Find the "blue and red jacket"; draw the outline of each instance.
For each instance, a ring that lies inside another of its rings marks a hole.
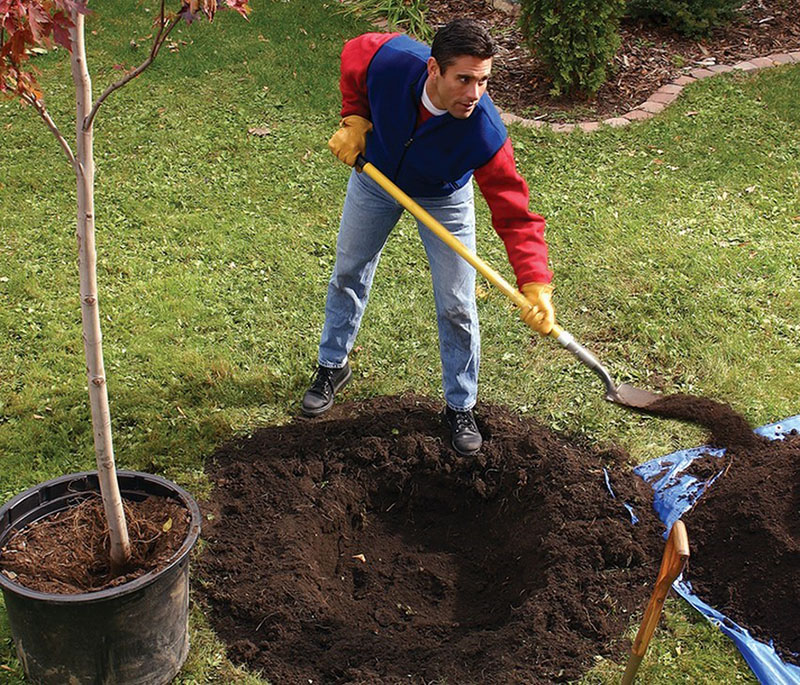
[[[448,114],[433,116],[422,106],[421,97],[427,74],[428,47],[401,34],[368,33],[348,41],[342,52],[340,87],[343,99],[341,116],[356,114],[372,121],[374,130],[367,137],[366,158],[411,196],[424,198],[447,195],[469,182],[473,173],[490,209],[494,228],[503,241],[519,286],[532,282],[551,282],[553,273],[547,268],[547,245],[544,239],[544,218],[528,210],[529,193],[527,185],[517,171],[511,144],[500,116],[488,95],[484,93],[469,118],[458,119]]]

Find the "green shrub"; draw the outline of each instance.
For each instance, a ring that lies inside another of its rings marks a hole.
[[[706,34],[714,27],[725,23],[733,16],[736,9],[742,4],[740,0],[628,0],[628,14],[633,17],[641,17],[664,22],[677,31],[689,37],[699,37]]]
[[[524,38],[529,47],[543,62],[553,83],[552,93],[556,95],[573,92],[589,95],[594,95],[607,78],[608,65],[620,44],[618,29],[619,21],[625,10],[625,0],[521,0],[521,26]]]

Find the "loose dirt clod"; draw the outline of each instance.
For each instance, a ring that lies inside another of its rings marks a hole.
[[[142,501],[123,500],[131,545],[131,561],[122,575],[113,575],[110,568],[109,537],[101,497],[92,495],[74,506],[41,519],[14,534],[0,551],[0,572],[15,582],[35,591],[59,594],[74,594],[98,591],[124,584],[158,567],[172,557],[185,540],[189,526],[189,512],[173,500],[152,496]]]
[[[452,452],[435,403],[412,395],[338,405],[325,418],[266,429],[219,451],[207,466],[216,488],[206,507],[208,544],[197,565],[200,593],[209,605],[212,625],[229,646],[230,657],[262,671],[273,682],[371,683],[476,682],[493,684],[561,682],[581,675],[599,654],[620,657],[627,646],[621,638],[635,612],[642,610],[657,573],[664,529],[652,513],[649,487],[630,475],[624,454],[615,448],[593,448],[499,408],[483,405],[476,414],[487,443],[476,458],[464,459]],[[631,503],[642,521],[633,526],[623,503]],[[606,488],[603,467],[609,466],[616,500]]]

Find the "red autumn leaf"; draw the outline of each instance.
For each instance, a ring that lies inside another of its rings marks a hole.
[[[73,25],[71,18],[74,14],[85,14],[89,12],[85,0],[0,0],[0,25],[3,31],[0,39],[4,41],[0,46],[0,89],[6,93],[26,94],[35,98],[42,97],[36,82],[35,69],[24,69],[23,64],[38,47],[51,47],[54,42],[71,51],[70,30]]]
[[[69,31],[72,26],[72,22],[67,15],[64,14],[63,11],[58,11],[53,17],[53,34],[55,42],[68,50],[71,50]]]
[[[40,45],[47,42],[51,29],[51,17],[43,8],[33,3],[28,9],[28,20],[34,43]]]
[[[246,19],[248,15],[252,10],[248,3],[248,0],[225,0],[227,7],[237,12]]]

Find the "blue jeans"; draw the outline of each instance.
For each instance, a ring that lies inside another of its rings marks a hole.
[[[349,180],[337,242],[336,263],[328,286],[325,321],[320,342],[318,361],[320,365],[331,368],[343,367],[357,335],[381,252],[389,234],[401,216],[403,208],[367,175],[353,171]],[[455,410],[471,409],[476,402],[480,349],[480,339],[475,297],[475,269],[418,221],[418,230],[426,252],[432,276],[438,327],[444,396],[448,405]],[[475,250],[475,222],[472,183],[446,197],[414,199],[471,250]]]

